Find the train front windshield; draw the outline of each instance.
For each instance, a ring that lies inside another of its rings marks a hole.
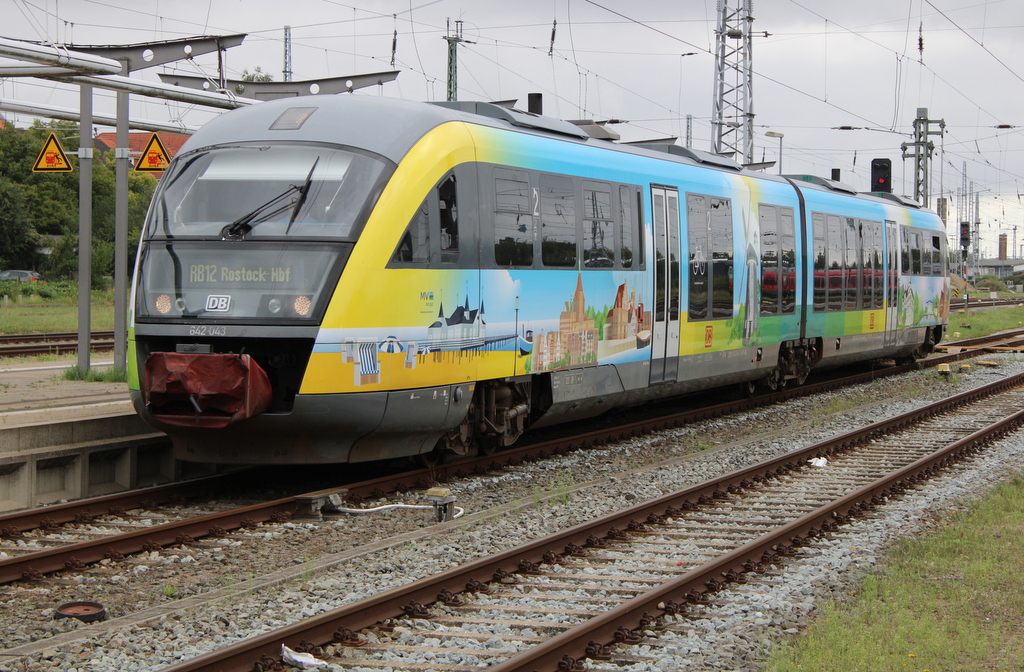
[[[331,282],[336,280],[386,176],[388,164],[373,157],[331,146],[243,144],[198,151],[178,157],[165,177],[151,209],[145,231],[137,282],[136,315],[138,319],[239,322],[288,320],[307,323],[318,320],[329,298]]]
[[[148,226],[147,237],[222,237],[232,233],[250,238],[279,237],[353,239],[368,200],[386,165],[375,158],[340,149],[303,145],[239,145],[196,152],[178,159],[175,171],[164,178],[166,182],[158,195]]]

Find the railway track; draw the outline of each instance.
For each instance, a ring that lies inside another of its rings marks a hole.
[[[709,418],[720,417],[914,370],[915,364],[880,369],[749,398],[647,417],[626,423],[616,422],[586,432],[515,447],[495,454],[379,477],[242,508],[182,516],[160,508],[167,505],[178,505],[212,490],[233,487],[233,482],[249,477],[243,472],[161,486],[0,515],[0,548],[11,556],[0,560],[0,584],[22,579],[37,580],[43,575],[67,569],[81,569],[92,563],[210,537],[218,537],[238,529],[287,520],[292,514],[316,513],[332,494],[355,507],[363,502],[413,490],[422,490],[460,478],[491,473],[548,457],[687,424]],[[928,360],[932,364],[975,356],[996,344],[1014,343],[1023,331],[960,342],[957,352]],[[68,526],[87,526],[87,538],[74,541],[75,531]],[[29,538],[32,546],[17,546]]]
[[[716,594],[773,574],[780,563],[857,518],[980,450],[987,441],[1019,426],[1024,417],[1024,373],[638,506],[436,575],[167,668],[168,672],[276,670],[283,646],[321,658],[340,668],[407,670],[439,669],[466,672],[484,666],[496,671],[618,669],[627,664],[650,662],[636,646],[658,630],[692,626],[714,606]],[[826,467],[812,467],[809,460],[826,459]]]
[[[75,353],[78,349],[78,334],[73,332],[63,332],[59,333],[6,335],[0,335],[0,357],[9,357],[32,356],[51,354],[55,355]],[[99,331],[91,333],[91,351],[106,351],[113,350],[114,344],[114,331]]]

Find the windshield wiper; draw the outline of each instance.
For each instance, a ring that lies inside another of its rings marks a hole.
[[[287,235],[291,226],[295,220],[307,197],[311,184],[313,173],[318,163],[320,157],[318,156],[315,160],[300,191],[300,194],[294,207],[291,214],[285,230],[285,235]]]
[[[285,191],[259,206],[250,212],[235,220],[221,231],[222,238],[235,237],[246,234],[254,228],[249,224],[261,216],[266,214],[265,219],[281,213],[288,208],[289,204],[279,207],[271,212],[267,212],[268,208],[276,204],[291,193],[300,190],[299,185],[290,185]]]

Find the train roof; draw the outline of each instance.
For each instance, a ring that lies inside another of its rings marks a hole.
[[[398,163],[421,137],[438,125],[452,121],[461,121],[541,135],[626,153],[731,172],[747,172],[740,164],[729,158],[664,142],[616,143],[594,138],[580,125],[491,103],[464,101],[426,103],[393,98],[339,94],[318,96],[305,96],[269,101],[231,111],[208,122],[185,143],[179,153],[186,153],[204,147],[242,142],[317,141],[360,147]],[[758,178],[781,181],[777,176],[756,172]]]
[[[892,194],[859,192],[845,183],[807,175],[779,176],[746,169],[733,159],[663,141],[620,143],[594,138],[580,124],[526,112],[499,104],[474,101],[459,101],[427,103],[394,98],[340,94],[296,97],[264,102],[223,114],[204,125],[182,147],[179,154],[210,146],[247,142],[314,141],[359,147],[398,163],[419,139],[435,127],[451,121],[461,121],[540,135],[640,156],[751,176],[768,181],[790,183],[802,188],[808,187],[860,197],[891,201],[912,209],[924,209],[915,201]]]
[[[182,146],[181,153],[204,147],[242,142],[316,141],[360,147],[397,163],[421,137],[434,127],[458,117],[456,112],[439,107],[408,100],[339,94],[295,97],[264,102],[223,114],[204,125]]]

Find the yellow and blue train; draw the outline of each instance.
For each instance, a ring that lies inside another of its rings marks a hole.
[[[482,102],[426,103],[344,94],[278,100],[223,114],[191,137],[169,167],[151,205],[138,251],[129,334],[129,384],[138,413],[171,436],[180,459],[213,463],[335,463],[420,455],[471,454],[511,444],[528,429],[593,416],[616,407],[731,384],[774,388],[803,381],[813,369],[864,360],[920,358],[940,340],[948,322],[950,285],[944,225],[934,213],[890,194],[863,194],[835,181],[806,176],[777,176],[748,171],[729,159],[672,145],[630,145],[591,137],[580,125]]]

